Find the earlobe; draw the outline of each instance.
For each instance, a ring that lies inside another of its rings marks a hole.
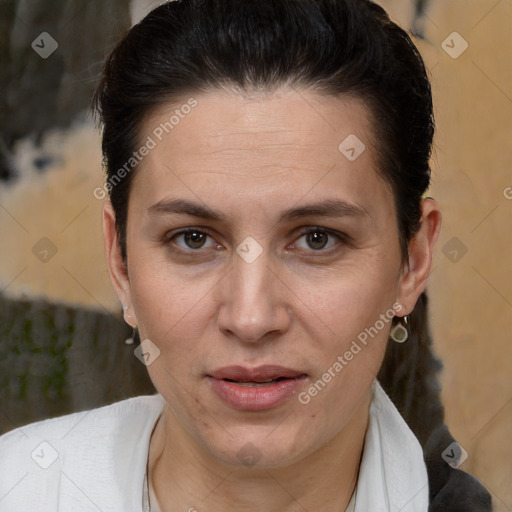
[[[106,259],[111,281],[118,298],[123,306],[123,311],[126,321],[131,325],[134,321],[128,321],[127,317],[134,318],[134,314],[131,310],[131,297],[129,281],[126,267],[121,255],[115,223],[115,213],[110,201],[105,201],[103,209],[103,234]]]
[[[431,198],[424,198],[421,205],[422,211],[422,215],[420,228],[414,237],[409,243],[408,249],[409,255],[409,264],[405,266],[400,278],[398,300],[404,307],[404,314],[410,314],[414,307],[420,295],[425,288],[431,267],[435,245],[438,238],[442,222],[441,210],[437,201]]]

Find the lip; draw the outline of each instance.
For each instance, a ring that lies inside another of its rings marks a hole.
[[[278,406],[297,393],[307,376],[304,372],[276,365],[266,365],[253,368],[239,366],[230,366],[221,368],[206,376],[212,389],[223,402],[235,409],[249,411],[259,411],[273,408]],[[274,382],[251,386],[246,386],[235,383],[261,382],[272,378]]]

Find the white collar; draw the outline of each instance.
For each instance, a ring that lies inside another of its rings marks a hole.
[[[370,407],[370,415],[358,480],[355,492],[355,512],[426,512],[428,508],[428,478],[421,445],[377,380],[372,385],[373,395]]]

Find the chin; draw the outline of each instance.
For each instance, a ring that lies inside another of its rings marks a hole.
[[[281,467],[289,465],[299,461],[313,451],[313,447],[304,445],[303,441],[297,439],[308,439],[307,435],[299,436],[297,432],[288,432],[284,428],[278,436],[271,433],[280,428],[278,424],[269,429],[252,429],[246,433],[231,437],[227,435],[220,444],[210,445],[209,450],[218,460],[227,465],[239,468],[260,468],[260,469]]]

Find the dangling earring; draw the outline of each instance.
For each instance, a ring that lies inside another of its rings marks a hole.
[[[136,327],[133,327],[133,331],[132,336],[128,338],[125,340],[125,344],[130,345],[134,343],[134,340],[136,336]]]
[[[407,340],[409,336],[408,323],[408,315],[401,318],[397,324],[393,326],[390,332],[390,336],[392,340],[398,343],[402,343]]]

